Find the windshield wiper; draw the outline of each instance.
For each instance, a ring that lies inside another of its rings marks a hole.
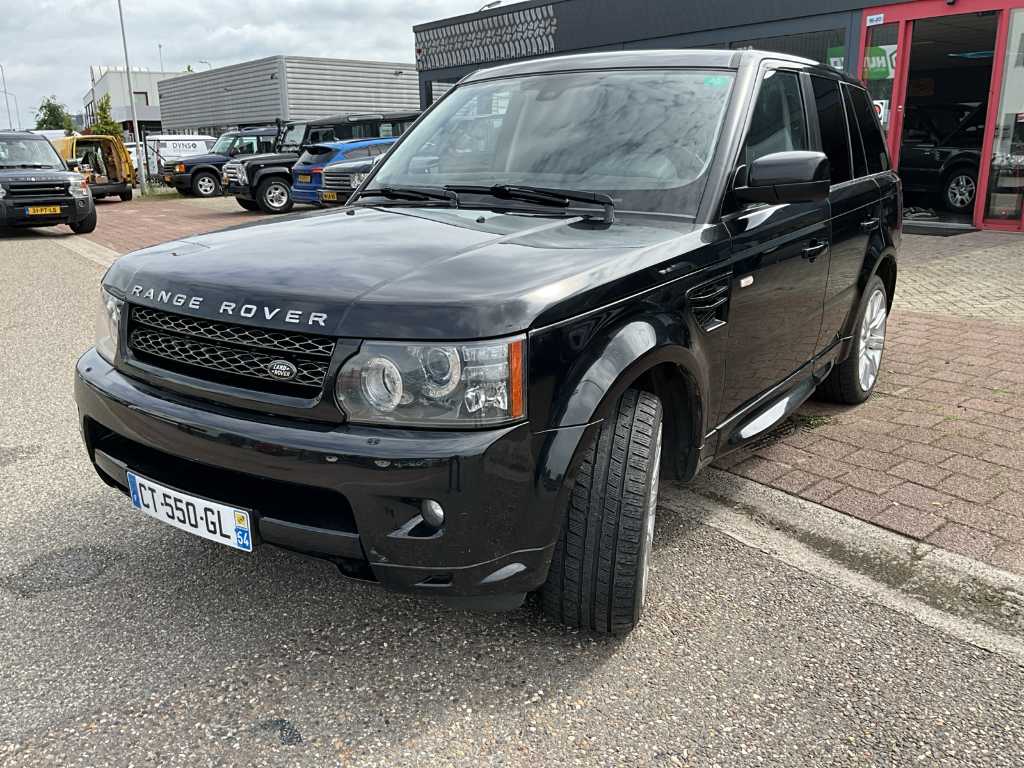
[[[56,167],[50,164],[36,163],[15,163],[13,164],[2,164],[0,167],[9,168],[35,168],[56,169]]]
[[[379,196],[391,199],[402,200],[440,200],[447,201],[450,207],[458,207],[459,198],[457,192],[450,188],[431,187],[395,186],[385,186],[364,190],[354,195],[352,199],[368,196]]]
[[[475,194],[485,194],[504,199],[514,199],[546,205],[566,207],[573,201],[590,203],[602,206],[604,210],[604,223],[610,224],[615,222],[614,210],[615,206],[613,199],[609,195],[595,192],[546,188],[527,185],[498,184],[490,186],[458,185],[449,185],[444,188],[451,191]]]

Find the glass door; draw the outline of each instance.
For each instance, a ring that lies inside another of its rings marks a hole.
[[[994,130],[991,141],[991,151],[983,154],[983,161],[988,163],[986,194],[983,215],[985,223],[1000,228],[1021,229],[1024,212],[1024,9],[1010,11],[1009,30],[1006,40],[997,108],[994,115]]]
[[[867,27],[862,65],[861,78],[867,87],[884,131],[890,144],[890,152],[896,145],[891,140],[894,134],[898,136],[899,126],[893,126],[894,116],[898,114],[897,105],[898,94],[896,73],[898,44],[900,32],[900,22],[891,22]]]

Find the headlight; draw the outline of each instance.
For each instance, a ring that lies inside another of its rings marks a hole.
[[[0,186],[0,199],[3,199],[6,195],[7,193],[5,188],[1,185]]]
[[[88,197],[90,194],[90,190],[87,182],[84,177],[79,175],[77,178],[73,178],[69,185],[69,192],[72,197],[81,198]]]
[[[124,302],[111,294],[101,287],[96,322],[96,339],[95,346],[100,355],[113,365],[117,353],[119,334],[119,326]]]
[[[184,163],[179,163],[175,165],[175,173],[181,174],[186,172],[186,167]]]
[[[408,426],[451,427],[493,426],[525,417],[525,339],[518,337],[496,341],[450,344],[410,344],[398,342],[365,342],[359,353],[343,364],[336,381],[336,396],[339,405],[353,423],[382,423]]]
[[[367,175],[366,173],[355,173],[351,175],[350,182],[350,186],[354,189],[359,187],[365,179]]]

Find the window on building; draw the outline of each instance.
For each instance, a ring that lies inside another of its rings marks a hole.
[[[828,30],[734,41],[729,47],[736,49],[743,49],[747,48],[781,53],[803,57],[823,63],[840,70],[844,69],[846,61],[845,40],[845,29]]]
[[[742,156],[742,162],[748,164],[760,157],[777,152],[809,149],[805,115],[798,73],[780,70],[768,72],[763,80],[755,105]]]
[[[859,129],[857,124],[849,87],[843,85],[841,89],[843,93],[847,122],[850,138],[854,177],[858,178],[867,175],[867,164]]]
[[[874,108],[866,92],[860,88],[849,88],[854,108],[854,113],[859,127],[864,148],[868,173],[878,173],[889,168],[888,157],[883,139]]]
[[[823,150],[830,161],[832,184],[838,184],[851,180],[850,144],[842,98],[838,81],[814,76],[812,80]]]
[[[149,96],[148,92],[133,92],[133,99],[136,106],[149,106]]]

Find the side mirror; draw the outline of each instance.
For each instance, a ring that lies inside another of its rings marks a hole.
[[[81,165],[78,159],[67,159],[66,164],[69,171],[78,171]]]
[[[813,202],[827,199],[830,188],[830,166],[826,155],[820,152],[800,151],[786,151],[763,156],[755,160],[748,166],[740,168],[737,173],[734,191],[737,200],[744,203],[767,203],[772,204]]]

